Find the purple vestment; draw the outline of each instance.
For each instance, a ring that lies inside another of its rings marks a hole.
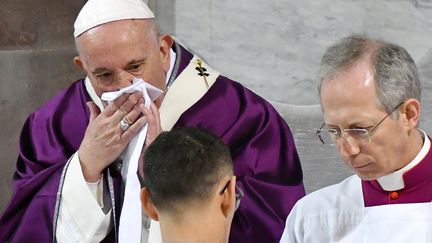
[[[271,242],[278,242],[283,230],[286,217],[297,200],[304,196],[301,168],[292,135],[286,123],[268,102],[237,83],[221,75],[201,99],[181,115],[174,127],[193,126],[207,129],[223,139],[228,145],[233,156],[234,170],[239,186],[243,189],[245,196],[235,214],[231,229],[230,242],[236,243]],[[91,100],[85,89],[83,80],[79,80],[51,100],[41,108],[30,115],[23,128],[20,139],[18,162],[13,184],[14,191],[12,198],[6,210],[0,219],[0,242],[53,242],[54,213],[62,172],[69,158],[77,151],[82,140],[89,120],[89,112],[85,102]],[[172,75],[175,78],[182,72],[192,58],[191,54],[176,43],[173,48],[178,55]],[[116,209],[115,216],[119,220],[121,177],[114,168],[109,168],[114,184]],[[114,229],[104,242],[115,242]]]

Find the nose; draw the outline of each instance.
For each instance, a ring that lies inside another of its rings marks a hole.
[[[135,76],[128,72],[123,70],[122,70],[118,73],[117,78],[117,86],[118,84],[119,88],[123,88],[128,86],[132,84]]]
[[[338,146],[337,147],[342,157],[349,157],[354,155],[358,155],[360,152],[360,147],[358,143],[354,139],[350,137],[343,136],[339,139],[338,144]]]

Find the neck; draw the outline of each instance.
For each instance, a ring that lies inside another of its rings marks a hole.
[[[423,132],[417,129],[416,128],[413,132],[411,139],[409,143],[409,144],[413,144],[408,151],[407,150],[409,156],[406,161],[406,163],[403,167],[410,163],[419,153],[422,148],[424,143],[424,139],[426,139],[428,138],[423,136],[426,136]]]
[[[397,170],[391,173],[381,177],[377,179],[378,182],[382,188],[387,191],[394,191],[402,189],[405,187],[404,179],[403,177],[406,172],[409,171],[419,163],[421,162],[429,149],[425,150],[421,152],[424,145],[425,139],[427,139],[426,135],[423,132],[416,129],[410,138],[406,152],[406,157],[401,159],[405,162]]]
[[[225,218],[221,215],[213,215],[210,210],[206,211],[201,211],[192,213],[189,211],[183,215],[181,215],[174,217],[166,215],[160,215],[160,222],[162,237],[164,243],[179,243],[183,242],[194,243],[224,243],[228,242],[228,232],[229,230],[226,225]]]

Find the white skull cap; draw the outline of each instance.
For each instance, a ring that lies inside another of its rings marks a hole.
[[[88,30],[100,25],[110,22],[119,20],[136,19],[154,19],[154,14],[143,0],[88,0],[79,13],[75,21],[74,26],[74,37],[77,37]]]

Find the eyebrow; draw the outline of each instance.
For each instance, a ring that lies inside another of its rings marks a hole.
[[[112,71],[106,68],[96,68],[96,69],[92,71],[93,76],[94,75],[99,74],[106,72],[110,72]]]
[[[125,65],[125,68],[133,64],[142,63],[145,61],[145,58],[141,59],[135,60],[136,59],[132,60]]]
[[[91,74],[95,75],[100,74],[106,72],[111,72],[113,71],[107,68],[97,68],[91,72],[93,73]],[[145,62],[146,59],[144,58],[142,59],[137,59],[139,60],[134,59],[128,62],[124,67],[125,68],[126,68],[131,65],[139,63],[141,63]]]
[[[359,121],[355,121],[357,122],[351,123],[345,128],[347,128],[360,127],[371,127],[375,125],[368,125],[368,122]],[[342,129],[337,125],[323,123],[325,124],[324,127],[326,127],[330,129]]]

